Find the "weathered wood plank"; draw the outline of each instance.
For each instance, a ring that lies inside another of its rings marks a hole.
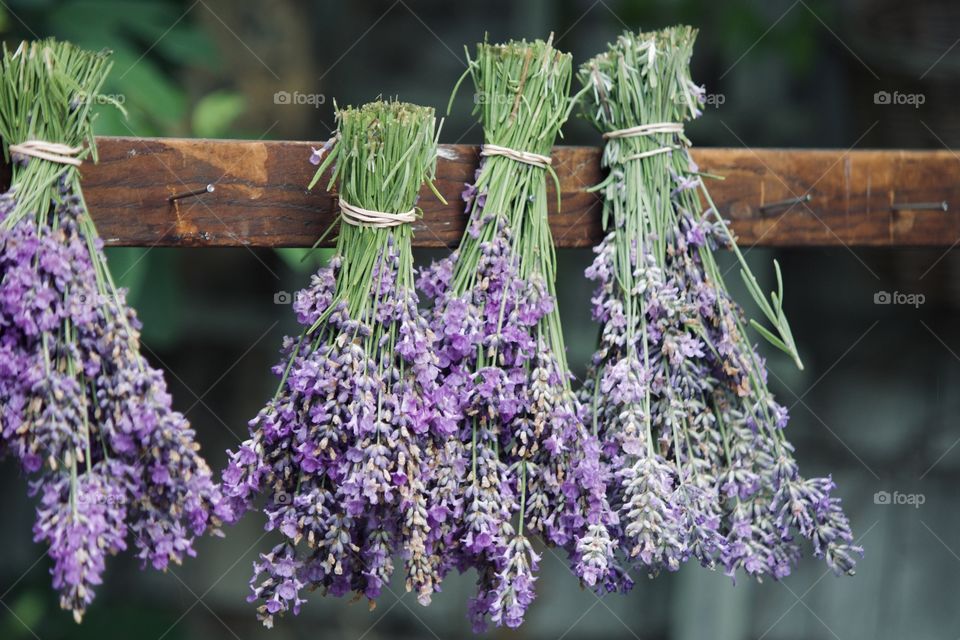
[[[319,187],[312,193],[305,189],[314,169],[307,161],[312,143],[100,137],[100,164],[83,166],[85,195],[98,228],[108,245],[173,246],[310,246],[327,227],[335,214],[335,197]],[[725,180],[708,182],[721,215],[731,220],[742,245],[775,246],[950,246],[960,237],[960,160],[950,151],[869,151],[694,148],[693,155],[703,171],[726,176]],[[587,147],[557,147],[553,155],[562,190],[562,212],[551,211],[551,223],[558,247],[587,247],[600,240],[599,201],[583,190],[600,180],[599,149]],[[478,159],[476,146],[443,145],[438,170],[438,186],[450,204],[442,205],[425,190],[420,201],[425,217],[415,226],[417,246],[429,247],[456,245],[466,223],[459,191],[472,176]],[[893,204],[948,201],[952,210],[890,209]],[[811,202],[762,212],[763,205],[810,193]],[[208,185],[215,184],[214,193],[168,202],[169,196]]]

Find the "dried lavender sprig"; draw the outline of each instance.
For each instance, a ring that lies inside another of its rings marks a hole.
[[[162,375],[148,364],[139,351],[138,320],[111,279],[100,241],[83,201],[77,168],[70,163],[13,153],[11,186],[0,204],[0,345],[0,420],[3,452],[16,457],[31,478],[31,490],[41,495],[34,540],[49,544],[54,585],[61,593],[61,607],[72,610],[78,623],[100,584],[106,557],[125,549],[130,532],[142,562],[161,570],[193,553],[193,540],[211,525],[215,531],[223,512],[219,491],[183,416],[172,410]],[[75,148],[77,158],[96,158],[90,109],[110,67],[107,53],[88,53],[69,44],[50,40],[21,45],[13,54],[5,48],[0,63],[0,132],[9,158],[11,145],[32,140]]]
[[[279,529],[285,540],[256,562],[250,601],[259,601],[258,617],[269,627],[277,614],[300,609],[304,587],[339,596],[352,591],[374,603],[393,572],[393,556],[401,556],[408,590],[416,591],[421,602],[427,605],[441,578],[438,530],[446,511],[428,487],[441,470],[444,442],[455,427],[439,380],[434,335],[419,312],[414,286],[410,224],[380,228],[352,224],[342,215],[335,256],[297,296],[294,307],[304,332],[284,341],[285,360],[274,369],[281,378],[277,393],[251,423],[251,437],[233,453],[224,476],[225,491],[233,501],[238,515],[250,508],[257,494],[268,493],[264,510],[268,529]],[[338,135],[324,149],[314,182],[333,163],[331,185],[336,184],[343,203],[380,213],[386,220],[414,208],[421,185],[433,181],[436,159],[436,124],[433,109],[399,102],[374,102],[358,108],[337,109]]]
[[[583,398],[592,404],[593,427],[604,438],[605,452],[618,472],[610,498],[622,515],[625,552],[652,574],[663,568],[673,570],[691,556],[712,567],[720,561],[730,573],[741,567],[753,575],[785,576],[800,554],[792,532],[813,540],[815,552],[839,572],[852,572],[855,546],[829,479],[802,480],[782,431],[787,421],[786,410],[775,402],[767,387],[765,365],[747,338],[742,311],[729,296],[713,256],[714,248],[730,246],[739,255],[728,229],[713,207],[702,213],[697,188],[706,193],[700,174],[690,159],[687,139],[668,125],[649,135],[610,138],[602,160],[611,173],[598,188],[604,196],[604,223],[608,232],[587,275],[599,282],[593,315],[605,325]],[[704,93],[688,76],[695,30],[679,27],[648,34],[624,34],[605,52],[581,67],[580,79],[591,91],[587,117],[604,133],[657,123],[674,125],[698,114]],[[776,296],[772,321],[781,331],[780,347],[793,345]]]
[[[503,155],[484,156],[474,182],[464,192],[469,217],[468,230],[455,253],[424,272],[420,286],[434,300],[433,325],[440,338],[440,358],[446,385],[454,395],[462,417],[457,454],[467,471],[452,492],[466,497],[455,509],[459,546],[452,549],[454,567],[477,569],[479,591],[470,608],[475,627],[484,628],[486,621],[518,627],[532,599],[538,558],[529,541],[533,534],[566,550],[575,573],[586,583],[601,589],[620,587],[623,578],[611,561],[614,547],[609,531],[614,517],[605,500],[606,471],[600,464],[598,443],[582,425],[582,409],[573,393],[555,299],[555,252],[548,224],[546,182],[550,169],[538,163],[525,163]],[[572,105],[570,55],[555,50],[550,41],[479,44],[466,72],[475,85],[476,105],[486,144],[547,157]]]

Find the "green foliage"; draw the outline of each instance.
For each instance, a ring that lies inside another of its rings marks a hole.
[[[192,115],[192,126],[193,132],[196,136],[210,138],[224,137],[229,135],[230,129],[234,122],[246,109],[246,99],[242,96],[228,91],[217,91],[204,96],[197,104]]]
[[[334,253],[334,249],[304,248],[288,248],[275,250],[277,254],[291,270],[300,273],[315,271],[318,267],[327,263]]]
[[[829,18],[836,10],[836,4],[808,1],[808,8],[800,4],[791,7],[791,1],[771,2],[758,2],[754,0],[726,0],[721,3],[706,3],[701,0],[657,0],[645,2],[621,0],[609,3],[611,10],[628,25],[634,27],[681,22],[701,27],[718,45],[723,57],[718,62],[725,70],[748,50],[752,50],[755,55],[743,64],[756,64],[773,56],[783,61],[793,74],[804,74],[813,72],[819,40],[823,37],[824,28],[815,17],[814,12],[829,24],[834,22]],[[776,25],[768,34],[764,35],[776,20]],[[611,25],[618,25],[617,20],[612,20]]]
[[[51,34],[93,50],[108,48],[113,51],[114,71],[108,79],[103,92],[118,95],[130,112],[129,121],[125,122],[106,109],[97,133],[109,135],[182,135],[187,133],[185,124],[188,113],[188,99],[174,72],[181,65],[212,70],[217,66],[216,50],[208,35],[191,23],[192,11],[185,14],[183,3],[170,0],[77,0],[43,3],[50,6],[39,16],[33,17],[28,9],[23,9],[30,25],[38,25],[44,34]]]
[[[19,596],[8,605],[9,613],[0,625],[0,637],[7,639],[33,638],[31,629],[37,627],[43,618],[49,613],[47,599],[48,593],[42,590],[34,589],[22,590]]]
[[[128,247],[107,248],[109,266],[117,285],[129,289],[127,302],[137,309],[140,317],[150,319],[144,325],[142,333],[147,335],[147,342],[154,348],[161,348],[175,341],[182,323],[183,298],[177,271],[176,257],[170,250],[156,250]]]

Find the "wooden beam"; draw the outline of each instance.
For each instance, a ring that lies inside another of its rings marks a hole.
[[[93,216],[107,246],[245,246],[275,247],[310,246],[332,222],[336,199],[319,185],[313,193],[305,190],[314,170],[307,161],[312,143],[100,137],[100,163],[83,165],[84,191]],[[695,148],[692,155],[703,171],[723,175],[726,180],[707,182],[721,214],[731,221],[742,245],[784,246],[951,246],[960,236],[960,162],[952,151],[870,151]],[[557,147],[553,159],[561,183],[562,211],[555,212],[551,193],[551,224],[558,247],[589,247],[601,239],[599,201],[583,189],[600,181],[599,148]],[[464,183],[471,180],[478,161],[477,148],[469,145],[442,145],[437,185],[450,204],[444,207],[424,189],[420,202],[425,217],[415,225],[417,247],[455,246],[466,224],[460,194]],[[209,185],[215,185],[215,192],[168,202],[169,196]],[[811,201],[767,209],[763,205],[810,194]],[[914,204],[949,202],[950,212]]]

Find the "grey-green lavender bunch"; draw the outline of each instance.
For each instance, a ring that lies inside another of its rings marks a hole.
[[[697,31],[685,26],[649,33],[625,33],[603,53],[581,66],[578,77],[588,92],[583,102],[586,116],[606,138],[602,161],[609,174],[595,189],[603,197],[603,224],[607,233],[587,274],[599,284],[593,302],[595,319],[602,324],[601,337],[582,396],[617,481],[611,483],[610,502],[619,511],[623,552],[640,568],[651,573],[676,569],[691,556],[710,568],[720,562],[731,575],[739,568],[754,576],[784,577],[800,556],[794,533],[812,540],[815,553],[839,573],[852,573],[857,548],[829,478],[806,480],[799,476],[792,448],[783,436],[788,414],[768,390],[765,363],[748,336],[744,314],[728,292],[713,252],[720,248],[731,250],[739,261],[745,284],[773,330],[751,320],[758,333],[800,362],[782,306],[782,282],[775,264],[779,291],[766,298],[710,198],[699,169],[691,159],[683,124],[700,115],[706,92],[691,80],[689,63]]]

